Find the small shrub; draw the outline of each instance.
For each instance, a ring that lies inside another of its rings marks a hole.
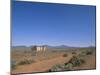
[[[49,70],[47,71],[51,72],[62,71],[67,71],[72,70],[72,64],[70,63],[66,64],[68,65],[62,64],[58,64],[54,66]]]
[[[30,64],[35,61],[32,60],[25,60],[21,61],[17,64],[20,65]]]
[[[87,51],[82,51],[80,55],[92,55],[93,53],[93,51],[91,50],[85,50]]]
[[[59,68],[55,68],[57,67],[53,68],[49,71],[54,72],[61,71],[63,69]]]
[[[60,69],[60,65],[56,65],[51,68],[51,72],[54,72],[62,70]]]
[[[64,70],[65,65],[63,64],[58,64],[54,66],[48,71],[51,72],[62,71]]]
[[[81,63],[85,63],[85,60],[81,59],[80,58]]]
[[[84,61],[84,60],[78,57],[73,57],[70,61],[71,64],[72,62],[73,66],[79,66],[86,61]]]
[[[64,70],[68,71],[72,70],[73,65],[70,63],[69,63],[65,65]]]
[[[67,54],[63,54],[63,57],[67,57],[69,55]]]
[[[12,70],[16,68],[16,62],[15,61],[11,61],[11,68]]]
[[[92,51],[88,50],[87,52],[86,50],[86,55],[91,55],[92,53]]]

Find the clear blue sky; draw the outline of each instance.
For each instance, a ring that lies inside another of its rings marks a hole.
[[[27,2],[18,2],[14,1],[12,5],[12,44],[13,46],[22,45],[30,46],[31,45],[44,45],[42,44],[49,45],[61,45],[78,46],[82,47],[89,46],[95,46],[95,6],[89,6],[73,5],[65,4],[67,5],[61,4],[49,4],[45,3]]]

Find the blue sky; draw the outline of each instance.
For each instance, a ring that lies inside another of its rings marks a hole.
[[[12,5],[12,44],[13,46],[22,45],[30,46],[31,45],[65,45],[81,47],[90,46],[95,46],[95,6],[84,6],[80,5],[62,4],[49,4],[45,3],[31,2],[24,2],[14,1]]]

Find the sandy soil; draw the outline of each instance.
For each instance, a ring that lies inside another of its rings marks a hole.
[[[50,59],[39,61],[36,62],[28,65],[18,66],[14,71],[13,69],[12,74],[22,73],[26,73],[39,72],[44,72],[48,70],[54,66],[54,65],[59,64],[65,63],[69,61],[72,57],[71,53],[70,55],[69,53],[67,57],[60,56]]]
[[[59,51],[57,52],[49,51],[43,54],[44,53],[41,53],[35,56],[32,56],[32,53],[30,52],[25,53],[27,52],[16,52],[12,53],[12,59],[14,59],[18,62],[19,62],[26,59],[30,59],[34,61],[36,61],[30,64],[18,65],[17,65],[15,69],[13,69],[11,73],[13,74],[28,73],[35,73],[44,72],[48,72],[48,70],[49,70],[54,66],[58,64],[62,64],[67,63],[71,60],[73,56],[79,56],[85,49],[82,50],[81,48],[80,50],[70,51],[61,52]],[[80,66],[73,67],[72,71],[73,70],[82,70],[91,69],[95,69],[96,67],[96,59],[95,52],[94,50],[93,54],[82,56],[82,57],[85,62],[85,63],[80,65]],[[64,54],[67,54],[67,56],[64,56]],[[74,52],[75,52],[75,54],[71,53]]]

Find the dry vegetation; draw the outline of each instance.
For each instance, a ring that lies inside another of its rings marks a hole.
[[[59,50],[57,52],[57,49],[51,50],[49,50],[44,53],[41,52],[39,53],[35,56],[32,52],[31,50],[12,50],[12,54],[11,52],[12,55],[11,58],[12,56],[11,64],[12,74],[25,73],[31,73],[44,72],[48,72],[63,71],[77,70],[82,69],[95,69],[96,67],[96,61],[95,48],[79,48],[75,49],[71,49]]]

